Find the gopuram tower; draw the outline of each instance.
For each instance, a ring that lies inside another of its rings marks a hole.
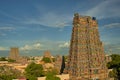
[[[70,76],[70,80],[107,80],[108,76],[108,70],[106,66],[106,62],[105,57],[103,45],[101,41],[100,42],[100,38],[98,30],[98,24],[96,19],[94,16],[93,18],[89,16],[82,16],[77,13],[75,15],[74,13],[73,26],[71,40],[70,44],[69,57],[67,70]]]
[[[11,48],[10,53],[10,54],[9,58],[17,61],[18,60],[20,56],[19,55],[19,49],[15,47],[13,48]]]

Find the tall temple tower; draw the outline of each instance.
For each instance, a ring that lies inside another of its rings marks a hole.
[[[13,48],[11,48],[10,53],[10,57],[9,55],[10,59],[17,60],[18,60],[20,56],[19,55],[19,49],[15,47]]]
[[[82,16],[77,13],[75,14],[74,15],[73,24],[73,28],[72,32],[70,48],[69,54],[68,67],[68,72],[70,76],[70,80],[107,80],[108,76],[108,70],[107,70],[105,57],[103,45],[101,41],[100,40],[98,29],[98,24],[96,19],[94,16],[93,18],[89,16]]]

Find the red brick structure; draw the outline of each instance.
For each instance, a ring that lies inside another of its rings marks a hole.
[[[80,16],[77,12],[74,16],[73,23],[73,27],[70,45],[69,57],[68,64],[68,72],[70,76],[70,80],[107,80],[108,76],[108,70],[106,66],[106,62],[105,57],[103,45],[101,41],[100,40],[98,29],[98,25],[97,21],[95,17],[91,18],[90,16]]]

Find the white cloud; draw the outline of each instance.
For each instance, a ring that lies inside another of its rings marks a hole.
[[[16,29],[13,27],[0,27],[0,30],[5,30],[10,31]]]
[[[2,51],[5,50],[9,50],[8,49],[4,47],[0,47],[1,52]]]
[[[20,48],[22,50],[32,50],[32,46],[28,45],[26,45]]]
[[[43,46],[39,43],[37,43],[32,46],[36,49],[42,48],[40,47]]]
[[[16,17],[12,15],[11,15],[8,13],[1,10],[0,9],[0,14],[1,14],[7,17],[17,20],[18,20],[20,19]]]
[[[97,5],[86,12],[85,14],[88,15],[97,17],[99,19],[107,18],[112,17],[120,17],[120,11],[118,6],[120,2],[120,0],[106,0],[104,1],[98,5]]]
[[[68,48],[70,46],[70,42],[66,42],[61,44],[58,46],[61,48]]]
[[[113,23],[105,25],[102,27],[107,28],[120,28],[120,23]]]
[[[48,12],[50,13],[47,13],[42,16],[38,16],[38,18],[26,19],[27,20],[22,23],[29,24],[38,24],[50,27],[59,27],[60,28],[70,25],[69,22],[69,21],[73,20],[71,19],[73,18],[67,15],[60,15],[52,12]]]
[[[19,49],[23,50],[40,50],[42,45],[40,43],[37,43],[30,45],[27,44]]]

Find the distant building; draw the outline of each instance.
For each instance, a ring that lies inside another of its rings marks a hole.
[[[54,58],[56,59],[55,62],[54,67],[55,65],[55,69],[57,69],[58,73],[60,73],[62,62],[62,56],[58,55]]]
[[[44,56],[42,57],[50,58],[51,62],[53,62],[52,58],[53,58],[50,52],[50,50],[49,52],[48,50],[44,52]]]
[[[98,24],[96,19],[94,16],[93,18],[89,16],[80,16],[77,12],[74,16],[73,23],[73,27],[71,39],[70,46],[69,56],[68,65],[67,69],[70,76],[70,80],[108,80],[108,70],[106,66],[107,60],[106,62],[105,57],[103,45],[101,41],[100,40],[98,29]]]
[[[15,47],[10,49],[10,54],[9,58],[17,61],[20,57],[19,54],[19,48]]]
[[[49,52],[48,50],[44,52],[44,57],[52,58],[51,57],[51,55],[50,50]]]
[[[23,57],[19,55],[19,48],[15,47],[13,47],[10,49],[10,53],[9,58],[15,60],[17,60],[15,61],[23,64],[26,64],[27,62],[27,58]]]

